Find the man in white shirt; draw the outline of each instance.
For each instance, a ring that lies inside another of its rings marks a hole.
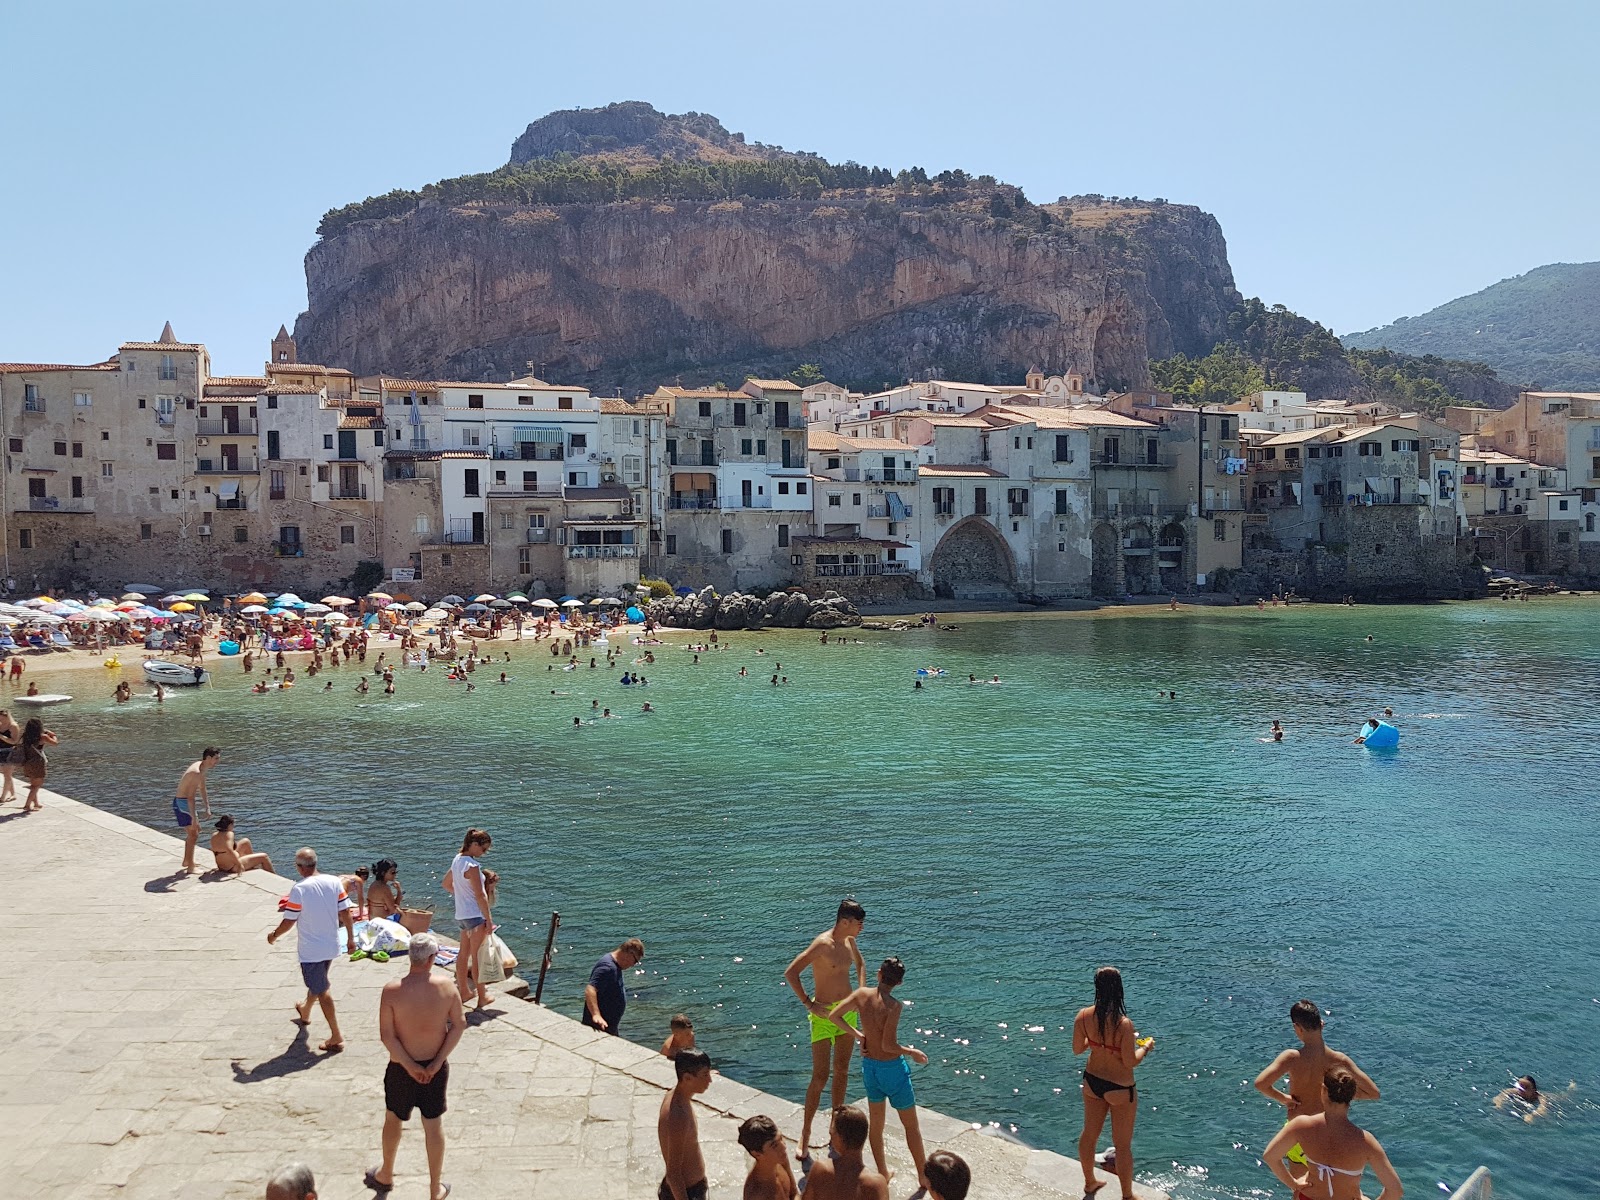
[[[335,1053],[344,1048],[329,984],[329,966],[341,952],[338,930],[342,923],[351,945],[353,941],[352,906],[338,877],[318,873],[316,851],[306,846],[296,852],[296,867],[301,877],[282,903],[283,919],[275,930],[267,935],[269,946],[293,926],[297,929],[298,950],[302,976],[307,988],[306,1001],[295,1006],[297,1024],[308,1025],[313,1001],[317,1001],[330,1027],[330,1037],[318,1047],[324,1052]]]

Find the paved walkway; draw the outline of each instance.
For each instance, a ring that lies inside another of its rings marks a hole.
[[[361,1173],[377,1161],[385,1055],[375,1031],[378,991],[403,965],[335,962],[334,991],[349,1050],[331,1057],[313,1050],[326,1033],[318,1015],[310,1035],[290,1022],[291,1006],[303,997],[291,934],[275,948],[265,945],[288,881],[257,872],[242,879],[179,876],[180,842],[46,791],[43,812],[22,816],[15,804],[0,810],[0,876],[13,884],[8,952],[0,969],[0,1003],[9,1016],[0,1035],[0,1193],[46,1200],[259,1200],[271,1170],[296,1158],[312,1165],[323,1200],[367,1198]],[[461,1200],[644,1200],[654,1196],[660,1172],[655,1128],[659,1103],[673,1069],[651,1049],[594,1033],[570,1019],[505,996],[469,1031],[453,1056],[445,1177]],[[929,1148],[955,1148],[974,1168],[973,1200],[1029,1200],[1082,1195],[1077,1164],[995,1138],[929,1110],[920,1110]],[[703,1099],[700,1126],[713,1198],[737,1197],[748,1159],[733,1139],[738,1121],[759,1111],[773,1116],[791,1139],[798,1134],[799,1106],[721,1077]],[[419,1123],[413,1121],[401,1146],[394,1200],[425,1200],[427,1183]],[[913,1177],[892,1115],[888,1148],[899,1173],[894,1200],[910,1195]]]

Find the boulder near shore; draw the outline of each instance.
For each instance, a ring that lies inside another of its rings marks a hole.
[[[654,600],[648,605],[647,612],[650,618],[663,625],[681,628],[726,630],[776,628],[830,629],[861,624],[861,616],[853,603],[832,590],[815,599],[801,592],[775,590],[764,598],[735,591],[721,596],[708,586],[697,593]]]

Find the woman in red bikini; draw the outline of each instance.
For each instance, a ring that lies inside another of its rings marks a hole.
[[[1106,966],[1095,972],[1095,1004],[1078,1012],[1073,1027],[1073,1053],[1090,1055],[1083,1074],[1084,1125],[1079,1140],[1079,1155],[1085,1183],[1085,1197],[1094,1196],[1107,1182],[1095,1177],[1095,1150],[1108,1114],[1111,1120],[1116,1172],[1120,1180],[1124,1200],[1133,1200],[1133,1161],[1131,1151],[1137,1100],[1133,1071],[1154,1046],[1154,1038],[1139,1040],[1133,1023],[1125,1011],[1122,979],[1117,968]]]

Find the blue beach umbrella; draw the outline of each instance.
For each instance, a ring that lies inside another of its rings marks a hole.
[[[638,623],[644,620],[644,613],[636,606],[631,606],[626,611],[626,615],[629,621]]]

